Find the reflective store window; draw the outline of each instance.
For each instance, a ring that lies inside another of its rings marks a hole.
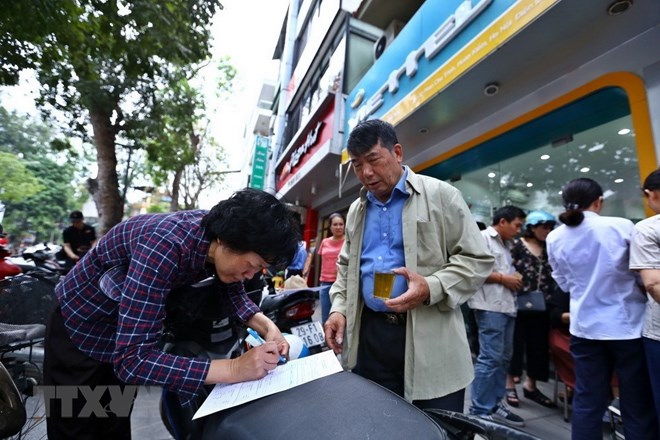
[[[595,180],[603,187],[605,201],[601,214],[624,217],[636,221],[645,217],[644,205],[640,187],[638,151],[626,92],[619,87],[609,87],[601,90],[485,142],[467,151],[426,169],[420,172],[445,180],[460,189],[476,220],[490,224],[494,210],[505,205],[512,204],[527,210],[543,209],[557,215],[564,211],[561,190],[566,183],[574,178],[585,177]]]

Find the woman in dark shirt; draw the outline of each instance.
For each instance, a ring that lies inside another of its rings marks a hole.
[[[508,403],[512,406],[518,406],[519,402],[514,379],[522,376],[523,366],[523,359],[526,358],[527,376],[523,385],[524,396],[543,406],[554,407],[554,403],[537,388],[536,381],[548,381],[549,371],[549,358],[548,341],[549,319],[547,311],[543,312],[528,312],[519,310],[516,319],[514,334],[514,350],[509,369],[506,394]],[[530,292],[536,290],[544,292],[547,300],[554,289],[555,284],[552,278],[545,247],[545,239],[556,223],[555,217],[545,211],[531,211],[526,218],[526,227],[523,237],[514,241],[511,250],[513,265],[523,278],[523,288],[520,292]]]

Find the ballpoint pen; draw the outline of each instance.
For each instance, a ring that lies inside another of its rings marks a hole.
[[[251,328],[247,328],[247,332],[256,340],[258,344],[256,345],[261,345],[266,342],[265,341],[256,331]],[[286,357],[280,354],[279,358],[279,362],[282,363],[286,363]]]

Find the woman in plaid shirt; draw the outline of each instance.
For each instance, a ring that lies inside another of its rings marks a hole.
[[[48,385],[74,385],[81,386],[143,384],[160,385],[177,392],[183,404],[189,403],[203,384],[232,383],[261,378],[276,367],[280,355],[288,356],[289,346],[279,330],[246,295],[242,283],[264,267],[274,264],[286,266],[292,260],[300,240],[298,228],[286,207],[273,196],[255,189],[244,189],[218,204],[208,212],[201,210],[137,216],[116,225],[83,258],[55,289],[60,304],[51,317],[46,338],[44,365],[44,382]],[[221,282],[220,293],[226,296],[235,317],[259,332],[267,343],[231,360],[208,360],[182,357],[164,353],[157,346],[162,332],[166,299],[172,289],[199,281],[215,273]],[[72,412],[59,399],[51,399],[47,426],[49,439],[130,438],[130,417],[77,417],[85,404],[84,397],[74,399]]]

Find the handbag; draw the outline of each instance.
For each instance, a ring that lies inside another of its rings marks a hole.
[[[546,309],[545,297],[543,292],[539,290],[534,290],[534,291],[522,293],[518,295],[516,299],[517,303],[517,307],[519,311],[534,312],[544,312]]]
[[[525,292],[517,295],[516,299],[518,311],[525,312],[546,312],[545,294],[540,290],[540,286],[542,271],[543,260],[541,260],[539,265],[537,281],[537,289],[529,292]]]

